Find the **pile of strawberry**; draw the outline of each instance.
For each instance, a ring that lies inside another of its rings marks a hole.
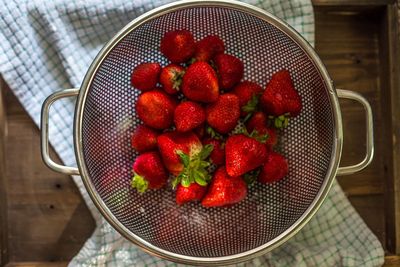
[[[135,67],[131,76],[131,85],[142,92],[136,103],[136,113],[143,123],[134,130],[131,140],[131,144],[135,151],[140,153],[133,165],[133,175],[131,186],[144,193],[147,189],[159,189],[166,185],[171,173],[172,179],[172,186],[176,191],[176,203],[180,205],[192,201],[200,201],[204,207],[226,206],[239,202],[246,197],[248,185],[257,180],[261,183],[271,183],[280,180],[286,176],[288,171],[288,164],[285,158],[273,150],[278,140],[278,129],[287,126],[289,117],[295,117],[300,113],[302,106],[301,99],[294,87],[288,70],[276,71],[264,89],[255,82],[243,81],[244,65],[238,57],[224,53],[225,46],[222,40],[217,36],[210,35],[196,42],[190,32],[186,30],[168,31],[162,38],[160,47],[161,53],[172,63],[162,68],[159,63],[143,63]]]

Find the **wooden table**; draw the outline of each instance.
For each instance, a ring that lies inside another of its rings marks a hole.
[[[368,98],[373,108],[375,128],[375,145],[376,151],[373,163],[361,173],[350,176],[340,177],[339,181],[353,205],[382,243],[387,253],[385,266],[400,266],[400,240],[400,147],[397,143],[400,137],[400,106],[399,69],[397,65],[399,58],[397,13],[395,1],[383,0],[314,0],[316,24],[316,49],[326,66],[337,87],[353,90],[361,93]],[[39,137],[38,130],[6,85],[2,81],[0,100],[0,265],[17,266],[64,266],[79,250],[94,228],[94,222],[77,189],[69,177],[55,173],[45,167],[40,158]],[[342,165],[359,162],[365,150],[364,137],[359,137],[365,128],[362,108],[346,101],[341,102],[344,125],[344,147]]]

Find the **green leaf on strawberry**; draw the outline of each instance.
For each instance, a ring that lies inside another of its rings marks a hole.
[[[244,174],[243,177],[244,180],[248,186],[252,185],[257,179],[259,175],[261,170],[259,168]]]
[[[210,162],[206,160],[210,155],[213,150],[213,145],[209,144],[203,147],[198,153],[190,156],[181,151],[176,152],[179,156],[184,166],[184,168],[175,178],[172,182],[172,187],[175,188],[179,184],[185,187],[189,187],[191,183],[196,183],[202,186],[206,186],[211,179],[211,175],[208,172],[206,168],[210,166]]]
[[[209,134],[211,138],[219,140],[222,140],[223,138],[223,136],[215,131],[211,126],[207,126],[206,129],[207,134]]]
[[[254,94],[248,102],[241,108],[242,110],[243,111],[247,113],[246,117],[244,118],[244,122],[246,122],[252,115],[257,109],[259,102],[259,96],[255,94]]]
[[[135,173],[134,172],[134,176],[131,181],[131,185],[132,187],[137,189],[138,192],[143,193],[147,190],[149,183],[144,177],[139,175]]]
[[[247,132],[247,136],[251,137],[262,143],[266,143],[266,141],[267,141],[269,137],[268,133],[263,134],[259,134],[257,130],[253,130],[250,135]]]
[[[274,116],[270,116],[268,117],[271,122],[272,122],[274,127],[279,129],[284,128],[288,126],[290,114],[289,113],[285,113],[285,114],[276,117]]]

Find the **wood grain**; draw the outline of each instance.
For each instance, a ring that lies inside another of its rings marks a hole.
[[[385,263],[383,267],[399,267],[400,265],[400,256],[393,255],[391,256],[386,256],[385,259]]]
[[[5,87],[5,99],[7,106],[6,112],[8,121],[8,134],[5,147],[5,152],[7,156],[6,167],[6,180],[8,184],[7,197],[9,232],[8,230],[9,252],[9,261],[63,261],[71,259],[79,250],[94,229],[94,222],[75,185],[70,177],[56,173],[50,170],[43,164],[40,154],[39,131],[10,90]],[[52,157],[57,158],[53,150]]]
[[[341,88],[356,91],[366,97],[371,104],[374,115],[374,131],[382,128],[380,101],[381,97],[379,87],[379,49],[378,45],[379,17],[373,15],[358,14],[344,15],[317,10],[315,14],[316,22],[316,50],[327,68],[337,88]],[[340,100],[342,113],[344,141],[341,166],[354,164],[360,161],[365,154],[365,131],[364,114],[361,105],[354,102]],[[375,138],[375,156],[371,165],[359,173],[351,176],[337,178],[347,194],[352,195],[383,194],[383,182],[381,178],[384,172],[381,158],[383,145],[380,138]]]
[[[382,117],[385,127],[381,128],[382,139],[384,143],[385,151],[383,157],[385,172],[384,179],[385,183],[385,201],[387,205],[385,210],[387,234],[386,245],[389,251],[400,254],[400,224],[395,222],[400,222],[400,149],[398,139],[400,135],[400,107],[397,100],[400,99],[400,70],[398,64],[400,57],[399,51],[400,47],[399,41],[398,22],[398,11],[396,5],[389,5],[381,23],[380,46],[381,56],[380,60],[381,70],[380,74],[381,78],[381,91],[384,96],[382,100],[383,114],[392,114]]]
[[[12,263],[8,263],[5,267],[66,267],[68,264],[68,262],[10,262]]]
[[[322,6],[326,7],[339,6],[341,7],[346,6],[355,6],[359,7],[372,6],[384,6],[395,3],[397,1],[393,0],[312,0],[313,5],[316,6]]]
[[[8,262],[8,228],[7,205],[6,190],[5,167],[5,153],[4,146],[7,133],[7,127],[4,94],[2,89],[5,85],[3,80],[0,76],[0,265],[2,266]]]

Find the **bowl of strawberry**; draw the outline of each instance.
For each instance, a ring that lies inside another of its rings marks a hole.
[[[150,253],[175,262],[200,265],[226,265],[248,260],[272,250],[290,238],[303,227],[315,213],[325,198],[336,175],[345,175],[360,171],[371,162],[373,154],[372,114],[368,102],[360,95],[351,91],[335,89],[329,75],[315,51],[295,30],[267,12],[243,3],[229,1],[183,1],[162,6],[139,17],[126,26],[104,46],[91,65],[80,88],[64,90],[50,96],[44,103],[42,113],[42,153],[44,161],[50,168],[63,173],[80,175],[93,202],[110,224],[126,238]],[[75,112],[74,141],[78,168],[63,166],[52,161],[48,154],[48,115],[51,104],[60,98],[78,95]],[[362,162],[352,166],[339,167],[343,135],[339,97],[355,100],[364,106],[366,115],[366,155]]]

